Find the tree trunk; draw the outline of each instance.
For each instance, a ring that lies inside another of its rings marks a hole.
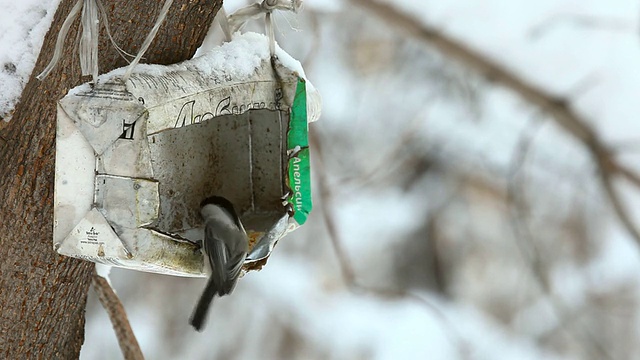
[[[86,297],[93,269],[92,263],[60,256],[52,250],[53,216],[53,198],[56,115],[56,103],[71,88],[89,79],[80,77],[79,60],[74,46],[77,36],[79,20],[75,21],[65,42],[64,55],[54,71],[42,82],[34,79],[51,58],[59,29],[76,0],[62,0],[45,40],[34,71],[13,114],[13,118],[0,132],[0,358],[7,359],[29,358],[62,359],[78,358],[84,338],[84,317]],[[168,15],[142,62],[169,64],[190,58],[201,43],[215,15],[222,4],[222,0],[174,0]],[[111,32],[119,46],[131,54],[136,54],[156,19],[163,1],[103,0],[109,18]],[[100,45],[100,72],[104,73],[127,63],[116,52],[102,27]]]

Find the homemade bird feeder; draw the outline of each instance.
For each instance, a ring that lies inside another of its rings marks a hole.
[[[58,103],[56,149],[54,226],[54,248],[59,254],[136,270],[184,276],[203,276],[203,257],[196,243],[203,238],[202,220],[199,213],[199,202],[210,195],[220,195],[232,200],[250,237],[250,253],[245,263],[245,269],[261,268],[280,238],[306,221],[311,208],[309,153],[307,133],[308,123],[319,116],[319,95],[305,78],[301,65],[278,47],[272,58],[267,37],[248,32],[198,58],[170,66],[138,65],[125,82],[122,78],[124,68],[99,76],[96,84],[85,84],[73,89]]]

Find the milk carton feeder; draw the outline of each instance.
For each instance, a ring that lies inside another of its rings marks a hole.
[[[271,58],[267,37],[249,32],[200,57],[175,65],[138,65],[126,82],[121,81],[122,69],[101,75],[95,85],[85,84],[73,89],[58,103],[56,149],[54,224],[54,250],[63,255],[136,270],[184,276],[203,276],[203,257],[196,242],[203,239],[203,226],[199,211],[200,200],[212,195],[225,196],[233,202],[250,237],[250,253],[245,263],[246,270],[261,268],[279,239],[306,221],[311,208],[309,152],[307,135],[308,123],[319,116],[319,95],[306,79],[300,64],[279,48]]]

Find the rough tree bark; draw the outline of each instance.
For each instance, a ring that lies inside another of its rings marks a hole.
[[[91,263],[59,256],[52,249],[53,213],[54,145],[56,122],[56,101],[64,96],[70,88],[88,80],[80,77],[79,61],[74,46],[77,36],[79,20],[75,22],[66,40],[64,56],[54,71],[42,83],[33,77],[44,69],[52,54],[59,29],[76,0],[62,0],[45,40],[34,71],[14,112],[12,121],[0,130],[0,358],[7,359],[29,358],[66,359],[78,358],[84,339],[84,318],[85,304],[93,267]],[[142,62],[168,64],[190,58],[201,43],[215,15],[222,4],[222,0],[175,0],[165,21]],[[108,13],[112,33],[117,43],[127,52],[135,54],[155,21],[164,1],[103,0]],[[106,72],[126,64],[109,42],[103,27],[101,32],[100,51],[100,72]]]

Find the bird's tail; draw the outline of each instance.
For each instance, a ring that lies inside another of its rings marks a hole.
[[[211,303],[218,290],[213,278],[209,278],[206,286],[204,291],[199,300],[194,310],[190,319],[190,324],[198,331],[202,331],[208,312]]]

